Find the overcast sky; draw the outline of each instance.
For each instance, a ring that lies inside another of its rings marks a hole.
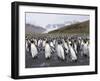
[[[67,23],[75,21],[81,22],[84,21],[89,20],[89,16],[87,15],[74,15],[70,14],[72,15],[66,14],[67,15],[61,14],[48,14],[44,13],[46,14],[42,13],[26,13],[25,17],[26,15],[26,23],[36,25],[41,26],[45,28],[48,24],[64,24],[66,22]]]

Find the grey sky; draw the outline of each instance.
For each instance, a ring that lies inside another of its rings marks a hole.
[[[77,21],[81,22],[84,21],[89,20],[89,16],[87,15],[71,15],[67,14],[69,15],[65,14],[67,15],[61,14],[51,14],[37,13],[26,13],[26,23],[32,24],[35,25],[41,26],[45,28],[48,24],[64,24],[66,22],[70,22]]]

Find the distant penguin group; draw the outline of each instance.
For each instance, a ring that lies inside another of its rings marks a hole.
[[[89,42],[87,40],[81,39],[76,38],[78,39],[63,39],[65,38],[61,39],[50,39],[52,40],[48,39],[35,39],[35,38],[31,40],[27,39],[25,43],[26,51],[31,53],[33,59],[36,57],[38,57],[38,52],[39,54],[42,50],[44,53],[45,59],[50,59],[52,55],[53,54],[57,54],[54,56],[56,56],[62,60],[64,60],[62,61],[66,60],[66,55],[69,55],[70,56],[70,60],[73,61],[77,61],[78,59],[77,55],[79,54],[83,56],[85,56],[83,55],[89,56]]]

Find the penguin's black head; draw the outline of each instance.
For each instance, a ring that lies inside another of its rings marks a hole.
[[[48,39],[46,42],[47,43],[49,43]]]
[[[72,46],[72,43],[69,45]]]
[[[31,39],[31,43],[34,43],[33,39],[32,41]]]
[[[58,44],[62,44],[62,41],[60,40],[58,40]]]

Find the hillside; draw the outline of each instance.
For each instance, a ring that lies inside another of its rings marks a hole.
[[[70,25],[63,27],[53,31],[50,31],[49,34],[57,33],[61,33],[66,34],[64,33],[73,34],[89,34],[89,21],[86,21],[82,22]]]
[[[25,27],[25,32],[26,34],[33,33],[42,33],[43,32],[47,30],[42,27],[29,24],[26,24]]]

